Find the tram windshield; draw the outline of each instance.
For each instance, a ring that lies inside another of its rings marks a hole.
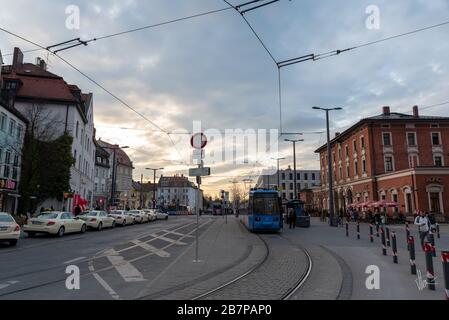
[[[279,204],[279,200],[277,196],[269,195],[254,195],[253,202],[253,207],[252,209],[253,213],[257,214],[270,215],[279,215],[280,213]]]

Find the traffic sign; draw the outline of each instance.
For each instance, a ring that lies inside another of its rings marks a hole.
[[[192,177],[210,176],[210,168],[208,167],[203,167],[199,168],[193,168],[189,169],[189,176]]]
[[[203,133],[196,133],[191,137],[191,141],[190,142],[192,147],[196,149],[204,149],[206,146],[208,141],[206,135]]]

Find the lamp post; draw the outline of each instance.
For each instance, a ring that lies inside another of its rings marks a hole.
[[[156,184],[155,186],[156,178],[156,172],[162,170],[164,170],[164,168],[146,168],[146,170],[152,170],[153,172],[153,200],[152,198],[153,205],[153,209],[157,208],[156,207]]]
[[[328,182],[329,190],[328,188],[329,198],[329,214],[330,226],[337,227],[337,223],[335,223],[334,218],[334,209],[335,211],[334,204],[333,184],[332,167],[332,162],[331,143],[330,139],[329,116],[329,111],[338,111],[343,109],[339,107],[333,108],[324,108],[316,106],[312,108],[315,110],[320,110],[325,111],[326,115],[327,140],[327,145],[328,167]]]
[[[297,179],[296,160],[296,143],[298,142],[302,142],[305,140],[301,139],[293,140],[289,139],[285,139],[286,142],[292,142],[293,144],[293,149],[294,167],[294,199],[292,200],[296,200],[298,195],[297,192]]]
[[[112,168],[111,187],[111,193],[110,206],[112,206],[114,202],[115,189],[116,179],[116,150],[121,149],[126,149],[130,148],[129,146],[125,146],[121,147],[117,145],[118,146],[108,147],[103,147],[106,149],[112,150],[113,152],[113,164]]]
[[[287,158],[283,157],[279,157],[281,158],[272,158],[272,160],[276,160],[277,162],[277,187],[279,193],[280,189],[279,191],[280,188],[280,162],[281,160],[285,160]]]

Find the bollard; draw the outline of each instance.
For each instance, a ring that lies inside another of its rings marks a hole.
[[[349,224],[350,223],[346,222],[346,237],[349,237]]]
[[[430,243],[432,246],[432,256],[435,257],[436,257],[435,240],[434,234],[431,229],[428,235],[428,239]]]
[[[386,245],[389,247],[391,247],[391,242],[390,231],[389,227],[386,227],[386,242],[387,240]]]
[[[426,260],[427,278],[428,289],[432,291],[436,290],[435,289],[435,283],[433,261],[433,250],[432,245],[428,242],[426,242],[424,246]]]
[[[437,234],[437,238],[440,239],[441,238],[440,233],[440,227],[438,223],[436,226]]]
[[[376,223],[376,237],[379,238],[379,224]]]
[[[373,230],[373,226],[370,222],[369,228],[370,236],[370,242],[373,243],[374,241]]]
[[[387,254],[386,241],[384,228],[382,226],[381,231],[381,235],[382,249],[382,253],[385,257]]]
[[[407,246],[407,250],[410,251],[409,244],[408,245],[408,240],[410,236],[410,229],[409,224],[410,223],[406,222],[406,236]]]
[[[415,253],[415,249],[414,238],[413,236],[409,236],[408,238],[408,242],[410,261],[411,273],[412,275],[416,275],[417,273],[416,265],[415,258],[416,260]]]
[[[443,266],[443,272],[444,278],[445,290],[446,300],[449,300],[449,251],[443,251],[441,254]]]
[[[357,238],[359,241],[361,237],[360,236],[360,224],[361,223],[357,222]]]
[[[392,232],[391,234],[392,244],[393,258],[393,262],[396,264],[398,264],[398,260],[397,245],[396,232]]]

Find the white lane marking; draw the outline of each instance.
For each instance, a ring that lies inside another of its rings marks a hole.
[[[126,282],[136,282],[147,281],[143,276],[131,263],[127,261],[121,256],[113,249],[111,249],[106,252],[107,256],[106,256],[113,266]]]
[[[12,285],[19,283],[19,281],[8,281],[8,282],[0,284],[0,290],[4,289]]]
[[[180,240],[176,240],[162,236],[153,235],[151,236],[158,237],[159,240],[164,240],[162,241],[168,242],[174,244],[180,245],[184,246],[182,245],[187,245],[187,243],[179,241]]]
[[[71,264],[78,261],[85,259],[87,257],[78,257],[80,258],[75,258],[75,259],[64,262],[63,264]]]
[[[132,240],[130,242],[136,245],[163,258],[171,257],[169,256],[171,255],[167,252],[161,249],[159,249],[146,243],[142,242],[138,240]]]
[[[91,260],[89,263],[89,269],[92,273],[92,274],[97,281],[108,293],[112,298],[116,300],[120,300],[120,298],[119,296],[108,284],[100,275],[94,272],[95,270],[93,266],[93,262]]]
[[[190,238],[194,238],[194,236],[189,235],[185,235],[181,233],[175,232],[176,231],[163,230],[163,232],[166,232],[168,234],[172,234],[184,237]]]

